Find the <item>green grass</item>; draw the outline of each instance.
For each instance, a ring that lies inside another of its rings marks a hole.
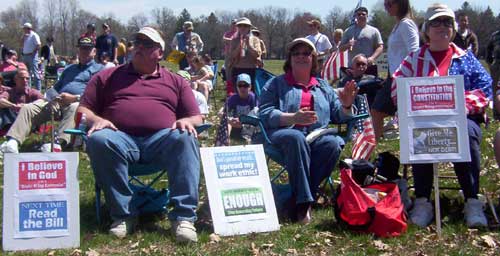
[[[205,185],[203,177],[200,186],[200,195],[199,220],[196,224],[199,232],[199,243],[189,245],[177,245],[169,231],[170,223],[166,220],[161,220],[145,222],[137,232],[122,240],[107,234],[107,225],[110,219],[105,219],[105,224],[98,226],[95,221],[94,200],[94,181],[88,158],[85,153],[80,152],[79,174],[80,198],[81,246],[78,251],[70,250],[54,250],[55,255],[92,255],[93,250],[102,255],[277,255],[418,255],[500,255],[500,248],[487,246],[486,240],[490,237],[499,245],[500,239],[497,229],[487,230],[469,230],[464,224],[461,211],[463,204],[456,191],[442,191],[443,225],[443,235],[441,239],[437,238],[433,225],[427,229],[420,229],[410,225],[407,233],[393,239],[378,239],[366,234],[358,234],[342,229],[336,224],[331,206],[327,205],[319,205],[313,209],[313,222],[306,226],[284,222],[279,232],[228,237],[223,237],[220,242],[211,242],[209,237],[213,230],[211,223]],[[497,201],[500,176],[494,157],[492,143],[494,133],[499,126],[498,122],[493,122],[488,129],[483,129],[481,186],[494,194],[493,198]],[[399,140],[385,140],[378,145],[377,152],[390,151],[399,155]],[[266,61],[266,68],[277,74],[281,73],[283,61]],[[203,145],[212,147],[215,135],[215,127],[209,131],[210,138],[200,141]],[[48,255],[52,250],[45,251],[9,253],[8,255]],[[221,91],[216,91],[216,103],[220,108],[223,98],[222,83],[220,79],[217,86]],[[219,122],[213,110],[207,120],[215,124]],[[40,139],[38,136],[31,136],[26,149]],[[343,154],[344,158],[350,156],[351,144],[347,144]],[[450,173],[450,164],[441,164],[439,168]],[[271,175],[279,169],[275,163],[270,165]],[[457,186],[454,181],[442,183]],[[488,217],[492,222],[491,211],[487,210]],[[167,66],[175,71],[177,67],[167,64]],[[338,170],[334,170],[334,177],[338,178]],[[164,179],[160,184],[165,184]]]

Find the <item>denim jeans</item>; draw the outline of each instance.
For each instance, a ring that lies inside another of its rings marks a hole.
[[[132,195],[132,191],[128,184],[128,166],[135,163],[151,165],[167,171],[171,200],[174,208],[169,213],[169,220],[185,220],[194,222],[196,218],[195,212],[198,202],[198,189],[200,173],[200,162],[198,144],[194,136],[179,130],[163,129],[148,137],[134,137],[120,131],[114,131],[110,129],[105,129],[94,132],[88,139],[87,150],[97,184],[103,189],[106,202],[109,206],[111,216],[114,220],[123,219],[137,214],[135,209],[130,209],[129,205]]]
[[[313,143],[309,144],[306,141],[306,136],[301,130],[284,128],[275,130],[270,132],[270,139],[274,146],[278,147],[284,155],[284,165],[288,171],[290,184],[297,204],[314,202],[320,183],[331,174],[339,158],[344,143],[340,137],[332,135],[327,135],[317,138]]]
[[[25,63],[29,71],[31,78],[32,78],[31,83],[31,87],[32,87],[40,91],[41,89],[41,77],[40,70],[38,64],[39,62],[38,53],[32,53],[34,54],[23,55],[23,63]]]
[[[461,188],[466,199],[471,198],[477,198],[477,194],[479,193],[479,185],[480,163],[481,156],[480,149],[480,145],[482,138],[482,134],[480,126],[475,122],[470,119],[467,119],[467,123],[471,158],[471,162],[458,162],[454,163],[454,170],[457,176]],[[433,164],[412,164],[412,170],[414,178],[415,190],[415,194],[416,198],[423,197],[430,198],[433,182]]]

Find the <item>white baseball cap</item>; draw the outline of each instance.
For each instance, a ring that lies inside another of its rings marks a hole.
[[[158,31],[155,29],[151,27],[147,27],[147,26],[142,28],[135,34],[141,34],[146,36],[153,41],[160,44],[163,51],[164,49],[165,51],[165,42]]]
[[[23,28],[27,28],[32,29],[32,24],[28,22],[27,22],[23,24]]]

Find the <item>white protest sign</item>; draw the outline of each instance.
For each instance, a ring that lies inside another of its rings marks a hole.
[[[384,72],[388,71],[389,66],[388,65],[388,59],[387,52],[382,52],[384,53],[380,54],[378,58],[376,59],[375,63],[379,72],[383,71]]]
[[[78,159],[78,153],[72,152],[70,153],[29,153],[13,154],[9,153],[4,155],[3,235],[3,250],[9,251],[20,250],[32,250],[79,247],[80,241],[79,206]]]
[[[213,222],[215,233],[225,236],[244,234],[255,232],[266,232],[279,230],[279,224],[264,154],[262,145],[200,148],[201,155]]]
[[[464,88],[463,76],[447,76],[439,77],[397,78],[398,110],[399,115],[401,163],[432,163],[453,161],[454,162],[465,162],[470,161],[470,154],[467,129],[467,123],[465,111]]]

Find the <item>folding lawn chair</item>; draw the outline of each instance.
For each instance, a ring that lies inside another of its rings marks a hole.
[[[167,207],[170,200],[170,193],[168,188],[163,188],[159,190],[155,189],[155,185],[164,175],[168,171],[151,164],[142,164],[138,163],[129,166],[129,185],[134,192],[131,203],[134,204],[140,214],[150,214],[165,213],[168,211]],[[97,224],[101,224],[101,190],[97,183],[95,185],[95,205]],[[87,139],[86,132],[78,129],[68,129],[64,132],[70,134],[77,136],[82,136],[84,141]],[[196,127],[196,130],[198,134],[208,129],[213,125],[207,123]],[[150,176],[154,175],[152,179],[143,178],[146,176]]]
[[[271,159],[282,167],[280,171],[271,179],[271,182],[275,183],[276,181],[286,170],[284,166],[284,156],[282,151],[276,146],[272,143],[267,134],[267,132],[262,122],[259,117],[244,115],[240,116],[240,120],[243,124],[247,124],[255,126],[260,128],[260,132],[261,136],[254,136],[254,138],[262,137],[263,141],[252,141],[255,143],[262,143],[264,146],[264,151],[267,157],[267,163]],[[268,71],[259,68],[256,70],[255,85],[255,92],[258,98],[260,95],[263,87],[268,80],[274,77],[274,75]],[[348,121],[348,126],[347,137],[350,138],[355,125],[355,121],[368,117],[368,114],[364,113],[363,114],[357,115]],[[324,183],[323,187],[328,186],[330,187],[331,191],[334,191],[333,186],[333,182],[330,176]],[[324,194],[320,195],[328,199],[332,199],[333,195],[329,197]],[[344,138],[345,141],[348,138]]]

